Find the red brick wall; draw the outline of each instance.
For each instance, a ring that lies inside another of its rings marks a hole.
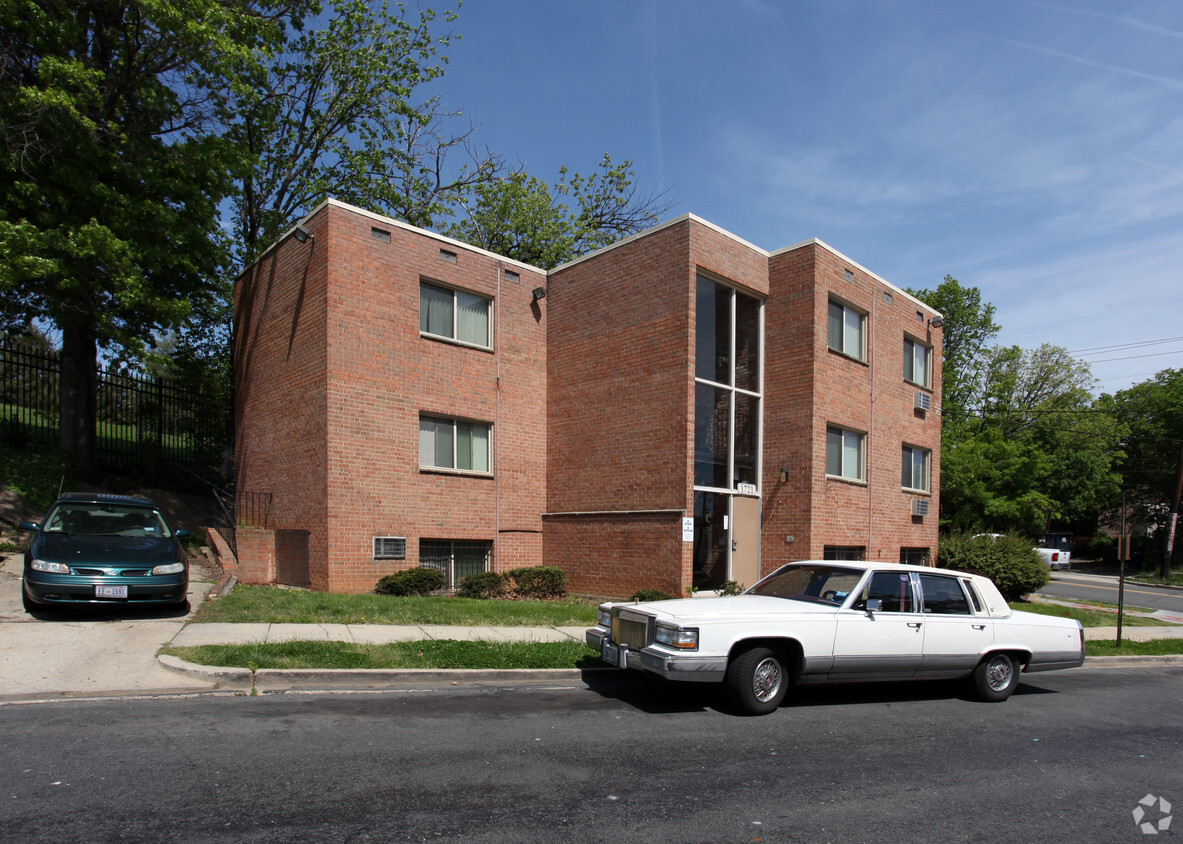
[[[327,327],[326,266],[329,245],[324,217],[318,217],[307,224],[316,237],[303,245],[291,237],[281,242],[239,277],[235,289],[235,404],[238,517],[271,528],[311,528],[310,555],[321,567],[313,566],[312,583],[320,589],[328,585],[324,569],[327,473],[325,445],[327,435],[326,342]],[[272,582],[275,573],[273,556],[247,535],[246,546],[239,545],[240,577],[244,582]]]
[[[318,282],[319,336],[294,335],[289,360],[317,384],[312,394],[268,370],[284,362],[273,355],[250,369],[255,395],[242,450],[252,456],[248,480],[284,489],[273,504],[275,527],[309,529],[312,588],[334,591],[370,591],[382,575],[418,564],[419,539],[493,541],[495,569],[541,564],[541,516],[545,497],[546,399],[545,368],[546,299],[535,303],[530,291],[546,282],[541,273],[332,202],[320,208],[307,223],[330,270]],[[421,278],[494,299],[494,351],[476,349],[419,336],[419,291]],[[493,424],[493,476],[489,477],[419,469],[419,413]],[[318,438],[293,437],[293,407],[313,398],[318,406]],[[373,536],[406,536],[406,561],[373,560]],[[259,321],[254,333],[287,352],[289,319]],[[275,274],[286,300],[297,300],[305,286],[299,273]],[[295,471],[276,471],[294,449],[309,463]],[[291,504],[300,498],[318,499],[324,508],[319,517]],[[374,227],[390,233],[390,242],[372,237]],[[502,278],[504,267],[519,274],[517,283]],[[441,248],[457,255],[454,263],[441,259]]]
[[[786,283],[803,294],[801,312],[812,320],[812,414],[799,420],[812,431],[809,483],[811,533],[794,543],[795,558],[821,557],[826,545],[864,546],[869,559],[898,561],[901,547],[930,548],[935,557],[938,523],[936,495],[932,495],[929,517],[911,517],[910,501],[922,495],[901,488],[901,450],[904,443],[932,450],[931,490],[939,490],[940,424],[939,417],[940,331],[928,328],[927,319],[934,312],[818,243],[812,243],[774,257],[774,296],[777,283]],[[825,438],[828,423],[867,433],[867,467],[865,483],[829,479],[825,474]],[[831,295],[867,314],[869,349],[866,362],[857,361],[828,348],[827,313]],[[919,388],[903,379],[903,347],[905,335],[934,345],[933,412],[914,411],[913,396]],[[773,518],[765,527],[789,534],[796,530],[794,520]],[[853,282],[846,279],[845,270],[853,272]],[[808,279],[810,264],[814,275],[811,286]]]

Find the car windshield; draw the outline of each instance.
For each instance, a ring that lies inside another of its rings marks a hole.
[[[855,587],[864,573],[864,569],[815,564],[785,566],[748,590],[748,594],[769,596],[810,602],[840,605]]]
[[[105,503],[72,502],[60,504],[51,512],[46,520],[44,529],[45,533],[87,536],[168,537],[170,533],[166,524],[158,511],[144,507]]]

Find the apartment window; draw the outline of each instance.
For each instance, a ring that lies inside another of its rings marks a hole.
[[[421,468],[445,469],[486,473],[491,473],[491,426],[485,423],[471,422],[426,416],[420,416],[420,464]]]
[[[866,316],[861,312],[841,303],[831,300],[829,304],[828,331],[828,344],[830,348],[859,360],[865,360],[866,340]]]
[[[931,348],[912,339],[904,339],[904,379],[923,387],[931,388]]]
[[[823,560],[830,561],[865,561],[865,549],[861,546],[838,546],[826,545],[823,550]]]
[[[826,475],[862,481],[865,477],[865,434],[835,427],[828,427],[826,437]]]
[[[926,492],[930,490],[929,478],[930,474],[931,452],[925,449],[905,445],[902,449],[902,488]]]
[[[449,586],[456,586],[465,576],[490,570],[492,551],[492,542],[484,541],[465,541],[420,539],[419,548],[419,566],[427,568],[434,568],[447,574]]]
[[[421,333],[485,348],[492,348],[492,301],[487,298],[421,281],[420,312],[420,329]]]

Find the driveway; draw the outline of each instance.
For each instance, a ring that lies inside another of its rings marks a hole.
[[[211,683],[170,672],[157,664],[156,651],[179,632],[188,617],[175,611],[145,610],[135,611],[97,610],[33,616],[22,610],[20,581],[23,559],[19,553],[0,556],[0,700],[34,699],[123,692],[158,692],[195,691],[212,688]],[[191,606],[196,610],[214,585],[215,571],[200,565],[192,565],[189,595]]]

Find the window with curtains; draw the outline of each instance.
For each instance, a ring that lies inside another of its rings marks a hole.
[[[488,474],[492,472],[491,455],[491,424],[465,421],[421,415],[419,422],[420,442],[420,468],[441,469]]]
[[[866,434],[831,426],[827,428],[826,451],[826,472],[828,476],[860,481],[865,480],[865,446]]]
[[[866,317],[864,313],[834,300],[830,300],[828,315],[828,346],[832,349],[861,361],[866,361]]]
[[[931,348],[917,341],[907,338],[904,342],[904,379],[925,388],[931,388]]]
[[[420,291],[420,330],[421,334],[484,348],[492,348],[492,300],[473,294],[440,286],[421,280]]]

